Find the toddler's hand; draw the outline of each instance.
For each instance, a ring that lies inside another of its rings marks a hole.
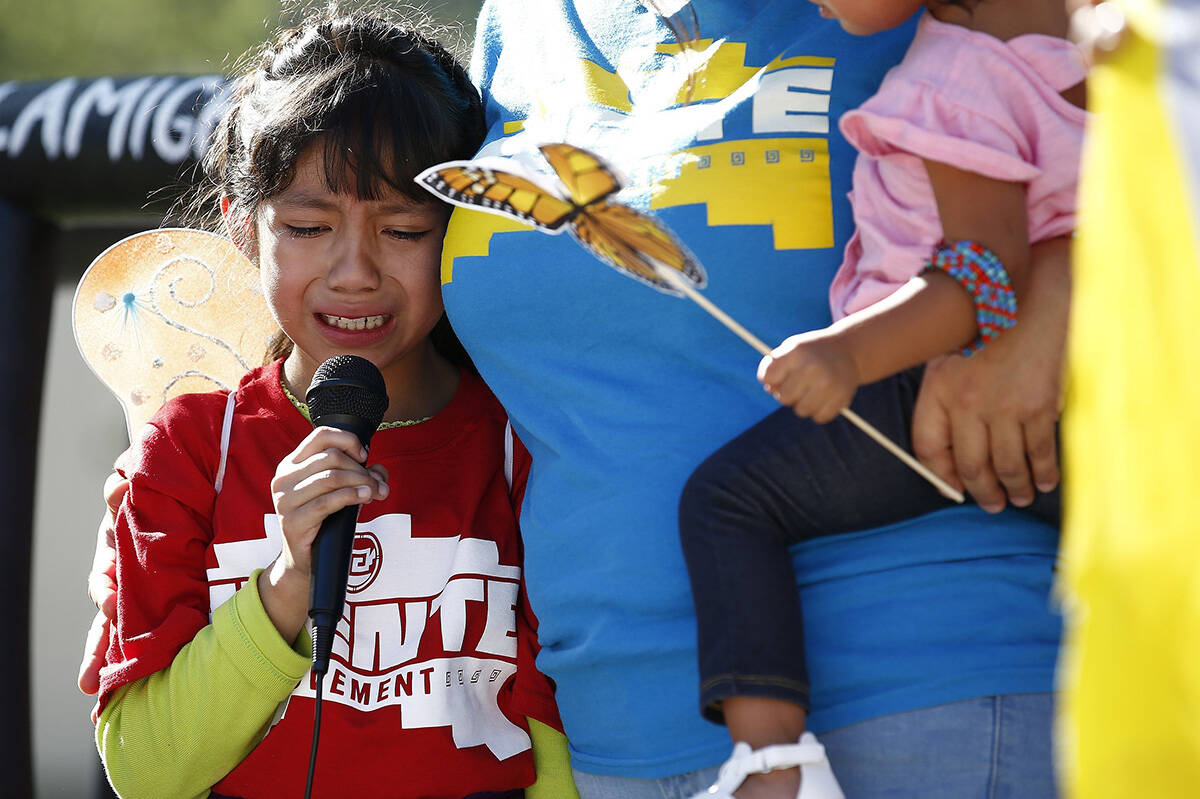
[[[311,565],[311,547],[322,522],[331,514],[347,506],[363,504],[387,497],[387,471],[380,465],[362,466],[367,453],[352,433],[321,426],[307,436],[301,444],[279,464],[271,484],[272,497],[284,537],[281,559],[286,568],[303,574],[306,581]]]
[[[820,331],[791,336],[762,359],[758,368],[758,378],[767,390],[783,405],[792,407],[798,416],[811,418],[818,423],[827,423],[837,416],[840,411],[848,406],[860,382],[857,365],[847,349],[824,333]]]

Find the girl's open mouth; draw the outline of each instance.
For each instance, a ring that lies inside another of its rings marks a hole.
[[[344,317],[321,313],[317,313],[318,317],[327,325],[341,330],[352,331],[372,330],[381,327],[390,319],[390,315],[376,315],[361,317]]]

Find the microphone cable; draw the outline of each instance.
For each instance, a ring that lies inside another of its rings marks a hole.
[[[308,615],[312,625],[313,665],[311,671],[316,678],[312,744],[304,799],[311,799],[319,740],[323,698],[323,682],[328,670],[336,628],[343,611],[359,506],[351,505],[334,512],[324,520],[312,546],[312,561]],[[315,427],[327,426],[353,433],[366,450],[389,404],[384,378],[372,362],[352,355],[337,355],[323,362],[316,370],[306,396],[310,419]]]
[[[305,799],[311,799],[311,794],[315,772],[315,767],[319,741],[322,710],[324,672],[318,675],[316,687],[314,710],[313,731],[305,790]]]

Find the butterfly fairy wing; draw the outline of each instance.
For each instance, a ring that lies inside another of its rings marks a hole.
[[[434,194],[454,204],[489,212],[527,222],[545,232],[558,233],[575,209],[573,205],[515,172],[483,166],[478,162],[456,161],[439,164],[422,171],[415,179],[418,183]]]
[[[703,267],[670,230],[656,220],[620,203],[602,202],[591,205],[577,216],[571,226],[572,234],[600,260],[621,272],[667,293],[677,296],[681,293],[657,273],[655,266],[676,270],[697,288],[703,288],[707,281]]]
[[[263,362],[271,335],[277,330],[261,290],[257,269],[225,237],[198,230],[164,229],[142,232],[116,243],[96,258],[80,280],[73,303],[73,326],[78,349],[93,372],[115,394],[124,411],[131,438],[165,401],[179,394],[235,387],[247,370]]]
[[[621,185],[613,170],[600,158],[587,150],[563,143],[541,145],[540,150],[566,188],[571,199],[577,206],[587,206],[600,200],[617,191]]]

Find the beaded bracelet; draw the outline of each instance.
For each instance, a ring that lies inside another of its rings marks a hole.
[[[938,245],[931,259],[927,261],[922,272],[942,271],[962,284],[971,296],[975,306],[978,337],[961,351],[962,355],[969,357],[980,350],[1002,332],[1014,326],[1017,320],[1017,302],[1007,271],[994,253],[979,243],[967,240],[961,240],[950,243],[944,241]]]

